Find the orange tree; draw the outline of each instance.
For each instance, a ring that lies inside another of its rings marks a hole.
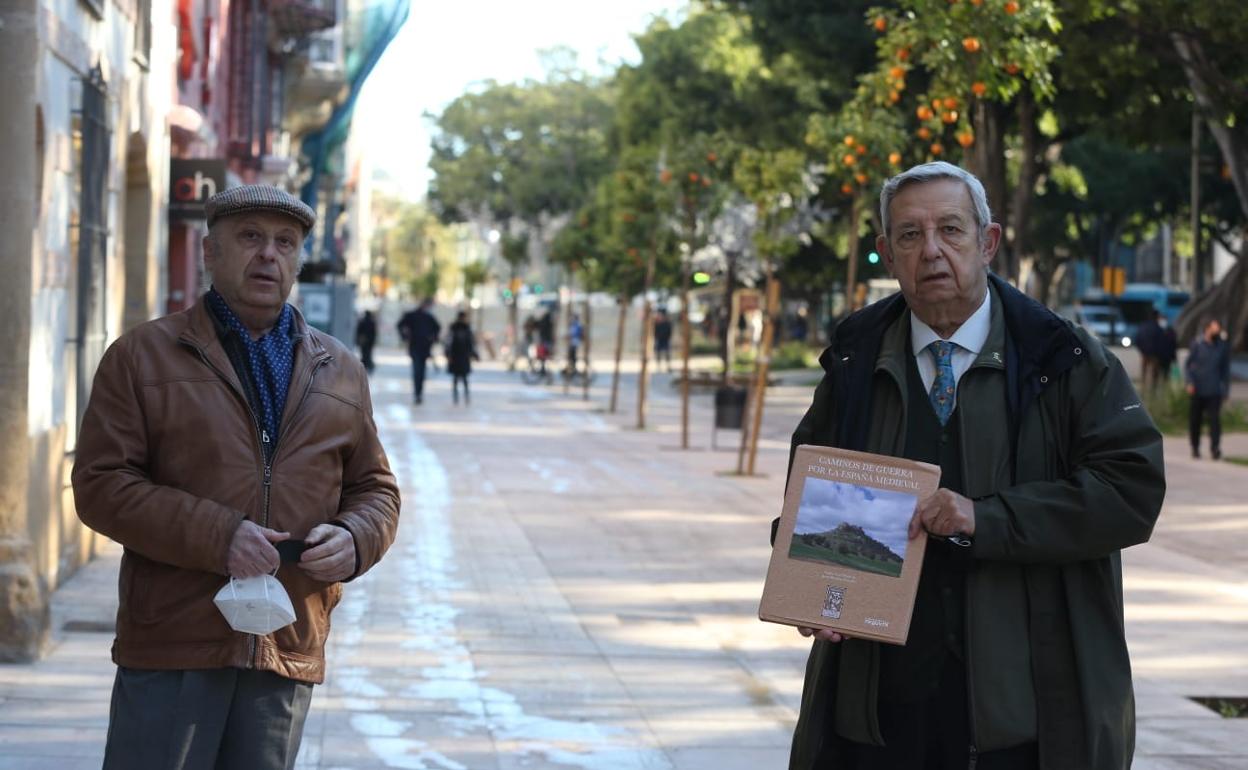
[[[775,326],[779,313],[780,288],[776,273],[786,260],[797,252],[801,238],[809,228],[809,223],[803,221],[803,215],[809,212],[808,200],[815,189],[805,153],[794,149],[762,150],[747,147],[742,149],[736,160],[733,178],[736,187],[755,207],[757,216],[753,239],[766,274],[765,314],[761,352],[757,359],[754,389],[752,393],[751,428],[743,434],[742,450],[738,460],[738,473],[753,474],[765,394],[768,366]],[[749,443],[747,456],[745,439]]]
[[[724,154],[729,141],[725,136],[700,133],[684,139],[673,151],[664,154],[659,179],[667,194],[667,205],[680,241],[681,363],[681,447],[689,447],[689,422],[691,327],[689,311],[690,299],[689,295],[694,255],[706,242],[711,222],[723,205],[725,187],[720,176],[732,166]]]
[[[895,8],[869,10],[867,22],[878,33],[876,70],[861,79],[863,86],[875,91],[874,104],[886,104],[903,116],[918,152],[902,153],[924,159],[959,160],[983,181],[996,219],[1004,224],[1020,224],[1009,217],[1022,214],[1027,201],[1015,198],[1013,212],[1007,202],[1007,148],[1011,126],[1017,125],[1021,144],[1017,186],[1025,194],[1034,183],[1033,147],[1027,145],[1038,119],[1036,105],[1052,98],[1054,90],[1051,68],[1058,52],[1055,38],[1061,27],[1053,0],[901,0]],[[1018,249],[1008,242],[1002,271],[1012,279],[1018,278]],[[1007,230],[1022,232],[1022,226]]]
[[[835,115],[816,115],[811,118],[806,137],[807,143],[822,163],[825,197],[831,196],[848,209],[846,218],[847,261],[846,268],[846,307],[854,309],[862,234],[876,218],[874,202],[882,182],[908,165],[925,158],[938,157],[944,152],[938,139],[924,145],[910,141],[903,117],[894,106],[900,99],[898,88],[904,88],[890,72],[872,72],[863,76],[854,97]]]
[[[638,389],[637,428],[645,428],[651,316],[651,293],[657,284],[669,284],[678,271],[671,228],[667,226],[669,194],[661,180],[662,170],[659,153],[648,146],[633,146],[624,149],[613,172],[600,181],[597,204],[602,208],[604,250],[622,263],[621,276],[631,275],[633,270],[640,270],[642,276],[640,289],[643,300],[641,327],[640,371]]]

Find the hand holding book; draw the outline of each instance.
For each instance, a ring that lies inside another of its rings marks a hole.
[[[908,535],[912,540],[925,530],[930,535],[946,538],[958,545],[969,545],[968,539],[975,533],[974,501],[945,488],[941,488],[929,497],[920,500],[908,527]]]

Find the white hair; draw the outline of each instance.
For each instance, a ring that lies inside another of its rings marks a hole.
[[[915,166],[887,180],[883,185],[880,196],[880,205],[881,227],[886,238],[890,236],[890,222],[889,207],[892,200],[902,188],[910,184],[927,182],[943,179],[955,179],[965,184],[971,197],[976,220],[978,235],[981,241],[992,219],[984,188],[981,182],[971,173],[959,167],[944,161],[935,161]]]

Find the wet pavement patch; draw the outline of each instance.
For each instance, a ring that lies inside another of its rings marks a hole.
[[[1217,713],[1225,718],[1243,718],[1248,717],[1248,697],[1189,696],[1189,699]]]

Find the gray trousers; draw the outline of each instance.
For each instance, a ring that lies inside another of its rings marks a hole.
[[[312,684],[293,681],[270,672],[230,668],[199,670],[139,670],[119,667],[115,678],[103,769],[111,770],[290,770],[295,763],[312,694]]]

